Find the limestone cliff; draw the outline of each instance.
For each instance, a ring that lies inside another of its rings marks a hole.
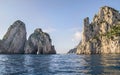
[[[75,53],[80,54],[103,54],[116,53],[120,53],[120,15],[119,11],[118,11],[113,8],[106,6],[102,7],[101,7],[98,13],[98,14],[95,15],[92,22],[90,24],[89,19],[88,17],[84,19],[84,26],[83,30],[82,39],[80,43],[77,47],[77,52]]]
[[[4,47],[5,51],[4,49],[3,53],[24,53],[24,47],[26,40],[26,29],[25,25],[22,21],[18,20],[17,21],[13,23],[14,24],[9,27],[7,32],[4,36],[2,42],[2,47]]]
[[[40,28],[39,28],[35,30],[33,34],[31,34],[26,44],[25,49],[25,53],[30,54],[55,54],[56,52],[53,45],[51,44],[51,40],[49,35],[41,30]]]

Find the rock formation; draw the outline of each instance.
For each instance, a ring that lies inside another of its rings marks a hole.
[[[6,51],[4,47],[3,48],[3,43],[1,39],[0,41],[0,53],[5,53]]]
[[[18,20],[17,21],[12,24],[14,25],[11,25],[8,29],[7,33],[4,35],[3,40],[0,40],[0,53],[11,54],[21,54],[26,53],[41,54],[55,54],[56,52],[54,48],[55,47],[51,45],[51,41],[50,36],[46,33],[42,32],[42,30],[40,29],[36,29],[34,33],[30,35],[29,39],[28,40],[27,42],[26,37],[26,29],[25,25],[22,21]]]
[[[14,24],[9,27],[7,32],[3,38],[2,42],[3,46],[5,49],[3,52],[4,53],[24,53],[24,47],[26,40],[26,29],[25,25],[22,21],[18,20],[17,21],[13,23]]]
[[[52,46],[50,37],[47,33],[43,32],[42,31],[42,30],[38,28],[38,29],[35,30],[33,34],[31,34],[26,44],[25,49],[25,53],[30,54],[55,54],[56,52],[54,48],[54,46]]]
[[[120,53],[120,15],[119,11],[118,11],[113,8],[107,6],[101,7],[99,12],[97,12],[99,13],[95,15],[92,22],[90,24],[89,19],[88,17],[84,19],[84,26],[83,30],[82,39],[80,43],[77,47],[77,52],[75,53],[80,54],[105,54],[116,53]]]

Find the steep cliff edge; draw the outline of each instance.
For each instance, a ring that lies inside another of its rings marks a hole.
[[[25,49],[25,53],[30,54],[55,54],[56,52],[53,45],[51,44],[51,40],[49,34],[48,34],[44,32],[39,28],[35,30],[33,34],[31,34],[26,44]]]
[[[76,53],[79,54],[103,54],[116,53],[120,53],[120,15],[119,11],[118,11],[113,8],[107,6],[101,7],[98,13],[98,14],[95,15],[92,22],[90,24],[89,19],[88,17],[84,19],[84,25],[82,37],[81,43],[77,46],[77,50]]]

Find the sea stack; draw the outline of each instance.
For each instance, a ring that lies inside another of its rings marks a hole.
[[[28,54],[55,54],[56,52],[53,45],[52,44],[51,45],[52,41],[49,35],[49,34],[46,33],[41,30],[43,29],[38,28],[36,29],[35,29],[34,33],[31,34],[26,43],[25,48],[25,53]]]
[[[27,41],[26,36],[26,29],[25,25],[22,21],[18,20],[14,22],[13,25],[11,25],[8,29],[8,30],[4,36],[2,40],[0,40],[0,53],[3,54],[55,54],[56,52],[54,46],[51,44],[52,42],[50,38],[49,34],[46,33],[42,31],[43,30],[39,28],[35,30],[33,34],[32,33]]]
[[[110,53],[115,54],[120,53],[120,15],[119,11],[118,11],[113,8],[107,6],[101,7],[98,13],[98,14],[95,15],[92,22],[90,24],[89,19],[88,17],[84,19],[83,25],[84,25],[82,36],[82,39],[76,49],[76,54],[112,54]]]
[[[13,25],[12,25],[9,27],[7,32],[4,36],[2,42],[2,47],[4,47],[4,50],[1,52],[5,53],[9,53],[11,54],[18,53],[24,53],[24,47],[26,40],[26,29],[25,25],[22,21],[18,20],[14,22]]]

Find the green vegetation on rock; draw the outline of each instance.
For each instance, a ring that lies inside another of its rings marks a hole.
[[[112,27],[110,31],[106,33],[107,38],[112,38],[114,36],[120,36],[120,24],[116,24],[116,25]]]

